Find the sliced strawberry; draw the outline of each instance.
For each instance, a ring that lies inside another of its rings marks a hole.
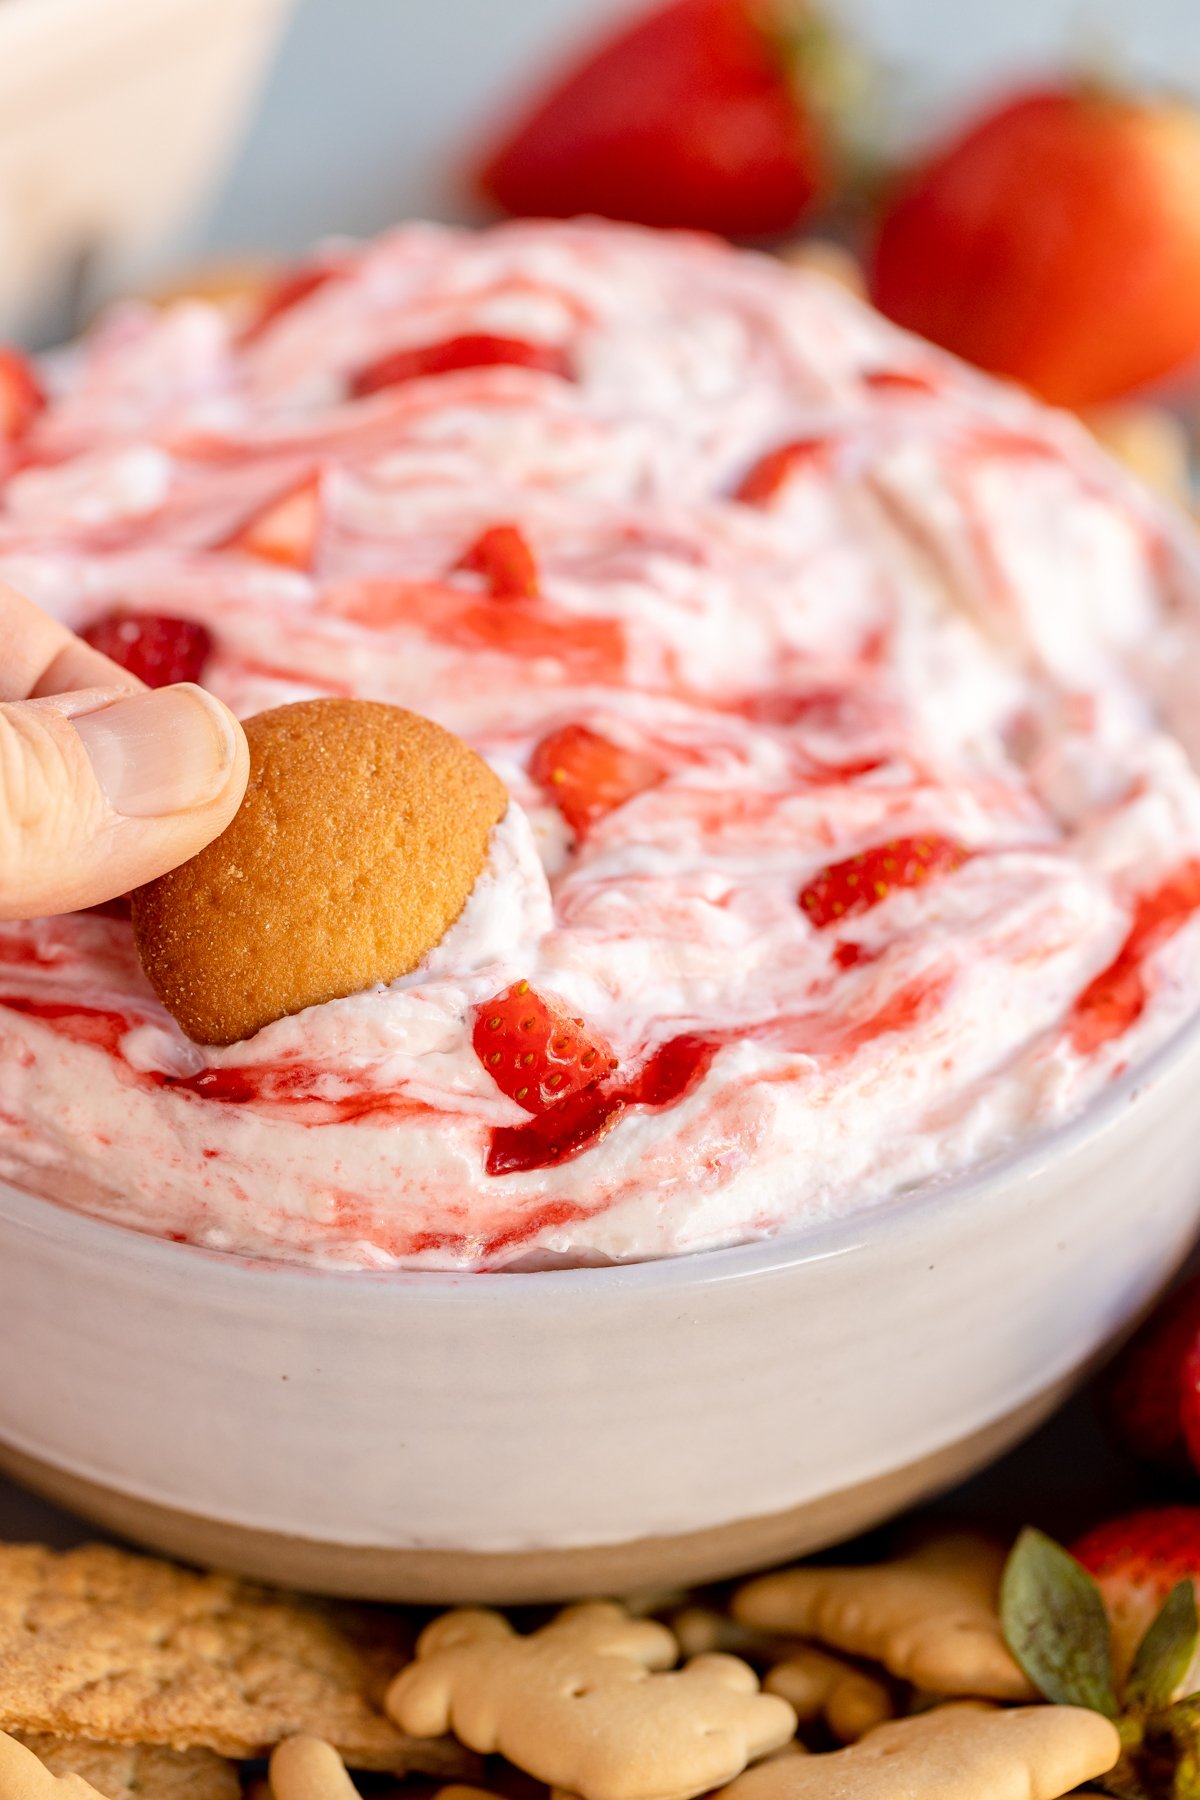
[[[570,1014],[561,1000],[535,992],[527,981],[518,982],[476,1010],[472,1042],[477,1056],[503,1092],[531,1113],[541,1113],[589,1087],[616,1067],[616,1061],[607,1042]]]
[[[688,227],[751,239],[777,235],[790,229],[828,186],[831,162],[818,112],[804,91],[828,70],[832,41],[805,0],[775,0],[767,7],[750,0],[668,0],[619,25],[559,78],[522,121],[489,154],[476,179],[485,196],[513,215],[569,217],[590,212],[653,226]],[[822,96],[835,84],[822,79]]]
[[[46,403],[45,393],[29,360],[14,349],[0,346],[0,443],[16,441],[25,434],[33,420]]]
[[[766,506],[783,490],[794,473],[804,466],[819,462],[828,450],[828,440],[816,438],[791,441],[768,452],[746,473],[734,491],[733,498],[747,505]]]
[[[1189,1360],[1200,1348],[1200,1275],[1171,1294],[1128,1343],[1105,1376],[1101,1389],[1103,1410],[1122,1447],[1139,1460],[1167,1468],[1187,1468],[1188,1448],[1185,1438],[1185,1413],[1192,1422],[1197,1454],[1200,1450],[1200,1392],[1188,1378]]]
[[[281,316],[299,305],[340,273],[336,264],[307,264],[286,271],[268,287],[261,301],[257,312],[242,334],[242,344],[251,343],[263,334]]]
[[[214,642],[208,630],[196,621],[175,616],[116,611],[95,622],[81,633],[84,641],[150,687],[157,688],[184,682],[199,682]]]
[[[565,350],[560,346],[486,334],[467,334],[444,341],[390,351],[357,371],[350,379],[349,390],[353,397],[363,397],[406,382],[483,367],[508,366],[543,372],[567,380],[573,379],[573,371]]]
[[[898,838],[826,867],[800,891],[799,904],[815,929],[823,929],[875,907],[897,889],[921,886],[933,875],[952,873],[963,865],[970,853],[962,846],[943,837]]]
[[[313,567],[321,521],[321,477],[313,474],[262,507],[240,526],[220,547],[239,551],[283,566],[307,571]]]
[[[540,592],[538,566],[531,547],[520,529],[514,524],[499,524],[484,531],[471,545],[455,565],[456,569],[478,573],[485,577],[491,596],[500,599],[536,598]]]
[[[638,794],[660,784],[666,772],[648,757],[626,749],[582,725],[569,725],[544,738],[535,748],[530,763],[530,775],[552,795],[566,822],[578,834]]]

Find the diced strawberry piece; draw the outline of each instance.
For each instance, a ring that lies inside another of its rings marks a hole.
[[[570,1014],[558,998],[539,994],[521,980],[476,1010],[472,1042],[477,1056],[503,1092],[531,1113],[540,1114],[595,1083],[617,1065],[607,1042]]]
[[[257,339],[281,316],[300,304],[337,276],[340,271],[335,264],[310,264],[300,266],[285,272],[267,288],[256,314],[242,335],[242,343],[250,343]]]
[[[15,349],[0,346],[0,443],[16,441],[25,434],[36,415],[46,405],[46,396],[30,362]]]
[[[970,853],[962,846],[942,837],[900,838],[871,848],[857,855],[826,867],[800,891],[799,904],[814,928],[823,929],[875,907],[897,889],[919,887],[935,874],[950,874],[961,867]]]
[[[478,573],[485,577],[491,596],[501,599],[536,598],[539,594],[539,576],[537,563],[529,543],[518,527],[512,524],[499,524],[484,531],[467,550],[456,565],[456,569]]]
[[[578,834],[640,793],[660,784],[666,772],[648,757],[626,749],[582,725],[569,725],[543,739],[535,748],[530,763],[531,777],[551,793],[568,824]]]
[[[283,566],[310,571],[314,562],[321,521],[321,478],[314,473],[254,513],[219,547],[240,551]]]
[[[793,474],[801,467],[818,461],[828,448],[827,440],[818,438],[791,441],[770,451],[751,467],[734,491],[733,498],[747,505],[765,506],[785,487]]]
[[[99,619],[80,634],[88,644],[153,689],[183,682],[198,682],[214,644],[209,630],[194,620],[174,616],[134,613],[118,611]]]
[[[350,394],[359,398],[405,382],[483,367],[510,366],[543,372],[567,380],[573,379],[573,370],[563,347],[487,334],[468,334],[426,345],[403,348],[389,352],[357,371],[350,379]]]

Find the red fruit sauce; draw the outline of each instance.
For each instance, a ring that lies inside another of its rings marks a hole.
[[[734,490],[733,498],[745,504],[763,506],[773,499],[785,486],[795,471],[804,465],[820,461],[828,450],[828,440],[820,438],[791,441],[769,452],[753,465]]]
[[[350,379],[350,394],[357,399],[405,382],[483,367],[510,366],[546,373],[565,380],[573,380],[573,370],[563,347],[486,334],[469,334],[436,343],[399,349],[385,354],[357,371]]]
[[[1071,1040],[1075,1050],[1087,1055],[1126,1032],[1143,1013],[1149,996],[1144,969],[1146,959],[1181,928],[1200,907],[1200,862],[1190,861],[1181,866],[1163,885],[1139,899],[1130,931],[1113,962],[1097,975],[1076,1001],[1071,1022]]]
[[[633,1076],[601,1082],[520,1126],[494,1128],[485,1162],[486,1174],[496,1175],[540,1169],[568,1161],[597,1142],[615,1125],[628,1106],[665,1107],[683,1098],[705,1074],[719,1045],[718,1038],[684,1033],[662,1045]]]

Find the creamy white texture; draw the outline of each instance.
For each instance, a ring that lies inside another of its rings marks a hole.
[[[1184,747],[1200,748],[1193,696],[1200,632],[1200,566],[1192,536],[1105,460],[1078,427],[890,328],[831,284],[701,241],[579,225],[510,227],[476,237],[417,227],[336,256],[338,275],[249,341],[209,307],[120,311],[62,363],[57,396],[0,490],[0,574],[77,626],[119,607],[201,618],[216,637],[206,681],[244,714],[312,693],[357,693],[426,711],[477,744],[513,797],[467,910],[422,967],[400,982],[283,1020],[227,1051],[198,1050],[158,1007],[137,967],[126,922],[93,915],[0,928],[0,1175],[104,1218],[247,1254],[369,1266],[501,1267],[661,1255],[740,1241],[878,1204],[963,1169],[1069,1116],[1189,1018],[1200,996],[1200,786]],[[488,1174],[491,1136],[525,1122],[472,1050],[473,1010],[520,978],[561,998],[610,1042],[630,1082],[664,1044],[704,1040],[705,1054],[670,1105],[631,1101],[611,1129],[555,1165]],[[652,761],[663,777],[576,836],[532,766],[541,739],[576,724]],[[798,896],[825,867],[898,838],[934,836],[962,847],[966,863],[826,929],[813,929]],[[468,368],[351,397],[353,373],[385,352],[484,333],[562,350],[567,375],[514,366]],[[217,548],[251,510],[317,470],[323,523],[312,573]],[[507,601],[455,565],[480,531],[515,523],[537,556],[540,597]],[[762,460],[787,445],[787,467],[761,492]]]

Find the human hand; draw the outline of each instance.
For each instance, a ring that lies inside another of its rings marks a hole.
[[[0,921],[72,911],[112,898],[186,861],[226,828],[241,802],[248,776],[248,753],[242,727],[219,701],[191,683],[152,691],[0,582]]]

